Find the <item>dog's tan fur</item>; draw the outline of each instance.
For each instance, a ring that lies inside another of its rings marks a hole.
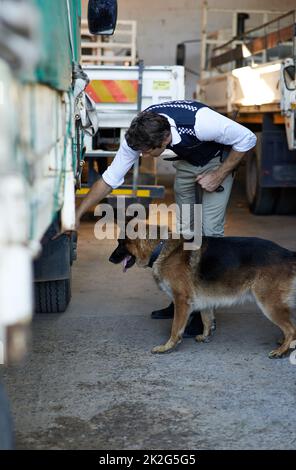
[[[154,264],[152,269],[154,278],[161,289],[165,291],[174,301],[175,310],[170,339],[164,344],[153,348],[152,353],[164,353],[173,350],[181,340],[190,313],[196,309],[203,310],[204,334],[196,337],[196,341],[205,341],[210,334],[212,319],[212,311],[214,307],[236,304],[247,298],[252,294],[265,316],[282,330],[284,338],[280,346],[269,353],[271,358],[281,357],[286,354],[292,341],[296,339],[296,329],[291,320],[292,309],[295,305],[296,295],[296,259],[273,264],[244,268],[240,266],[227,270],[220,281],[210,283],[200,278],[198,269],[202,250],[206,248],[203,244],[200,250],[188,251],[183,250],[183,240],[175,240],[171,239],[166,242],[160,255]],[[129,252],[136,257],[137,266],[147,267],[152,252],[158,242],[157,240],[132,240],[126,239],[125,245]]]

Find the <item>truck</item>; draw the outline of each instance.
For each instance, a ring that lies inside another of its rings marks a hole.
[[[104,170],[115,155],[133,118],[141,111],[151,105],[166,101],[184,99],[185,90],[184,81],[184,67],[167,65],[155,66],[145,66],[141,60],[138,65],[133,66],[103,65],[85,65],[83,68],[91,81],[86,88],[86,92],[94,101],[100,124],[97,134],[93,136],[85,136],[85,150],[84,159],[87,165],[87,171],[81,189],[77,191],[77,197],[83,197],[88,192],[89,188]],[[164,194],[164,187],[158,184],[157,160],[152,158],[146,158],[133,166],[132,171],[127,175],[124,185],[119,188],[113,190],[107,198],[109,204],[115,207],[117,196],[125,198],[126,206],[134,202],[141,202],[146,208],[147,216],[149,212],[149,204],[151,200],[163,198]],[[162,159],[171,156],[172,152],[168,150],[163,153]]]
[[[79,186],[84,133],[96,133],[97,123],[92,106],[84,91],[89,81],[80,64],[80,29],[81,9],[80,0],[25,0],[19,1],[3,0],[0,5],[0,155],[2,182],[0,189],[1,226],[0,245],[1,258],[0,271],[0,363],[5,365],[23,358],[26,347],[26,333],[34,311],[49,313],[65,311],[71,296],[71,267],[76,255],[75,216],[75,187]],[[117,15],[117,0],[89,0],[88,9],[89,28],[92,34],[113,34]],[[13,433],[7,397],[0,382],[0,449],[10,449],[13,445]]]
[[[259,10],[230,10],[208,8],[208,2],[203,2],[200,77],[197,86],[197,98],[221,113],[250,128],[257,136],[257,147],[248,154],[246,164],[246,195],[249,207],[252,213],[260,215],[281,214],[296,214],[296,150],[295,127],[296,100],[295,79],[295,11],[286,12]],[[222,24],[231,26],[216,32],[210,29],[210,25],[218,12]],[[246,31],[246,24],[249,20],[256,26]]]

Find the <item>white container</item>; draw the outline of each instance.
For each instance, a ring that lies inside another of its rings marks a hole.
[[[184,67],[180,66],[145,66],[143,72],[142,100],[141,109],[143,110],[153,104],[174,100],[180,100],[184,99],[185,92],[184,79]],[[138,113],[137,104],[137,99],[133,99],[133,102],[129,101],[126,102],[118,100],[119,101],[105,102],[96,102],[96,106],[99,113],[100,128],[128,128],[132,119]],[[110,82],[119,81],[129,81],[134,82],[135,87],[139,77],[139,68],[136,66],[131,67],[119,66],[85,66],[84,69],[91,81],[106,81]]]

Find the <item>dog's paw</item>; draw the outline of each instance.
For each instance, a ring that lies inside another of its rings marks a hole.
[[[162,354],[171,352],[174,348],[172,347],[167,347],[166,344],[164,345],[162,345],[154,347],[151,351],[152,354]]]
[[[175,342],[169,340],[166,344],[154,347],[151,351],[152,354],[161,354],[168,353],[172,352],[181,341],[181,338],[179,341]]]
[[[196,341],[200,343],[202,342],[205,343],[209,343],[210,341],[210,336],[201,335],[197,335],[195,338]]]
[[[273,359],[277,359],[285,357],[287,353],[287,351],[282,351],[280,347],[279,349],[272,350],[268,355],[269,358]]]

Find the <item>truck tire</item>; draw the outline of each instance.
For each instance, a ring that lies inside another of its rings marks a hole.
[[[5,392],[2,384],[0,382],[0,450],[12,450],[14,446],[13,426],[8,399]]]
[[[275,213],[279,215],[291,215],[296,214],[296,188],[281,188],[277,199],[275,209]]]
[[[73,263],[77,258],[77,249],[78,237],[78,233],[73,231],[70,236],[70,263],[71,267]]]
[[[71,279],[64,279],[62,280],[49,281],[41,282],[35,282],[35,311],[39,313],[61,313],[65,311],[70,301],[71,297]]]
[[[71,265],[76,258],[77,242],[77,233],[73,232],[71,235],[65,234],[55,237],[59,229],[59,222],[57,218],[48,229],[42,240],[42,251],[40,255],[34,262],[34,274],[35,280],[34,284],[35,304],[35,313],[61,313],[65,311],[71,299]]]
[[[278,192],[277,188],[264,188],[260,187],[260,162],[256,152],[254,151],[249,153],[247,158],[246,173],[246,191],[247,199],[249,206],[250,210],[253,214],[260,215],[269,215],[274,213],[275,206]]]

